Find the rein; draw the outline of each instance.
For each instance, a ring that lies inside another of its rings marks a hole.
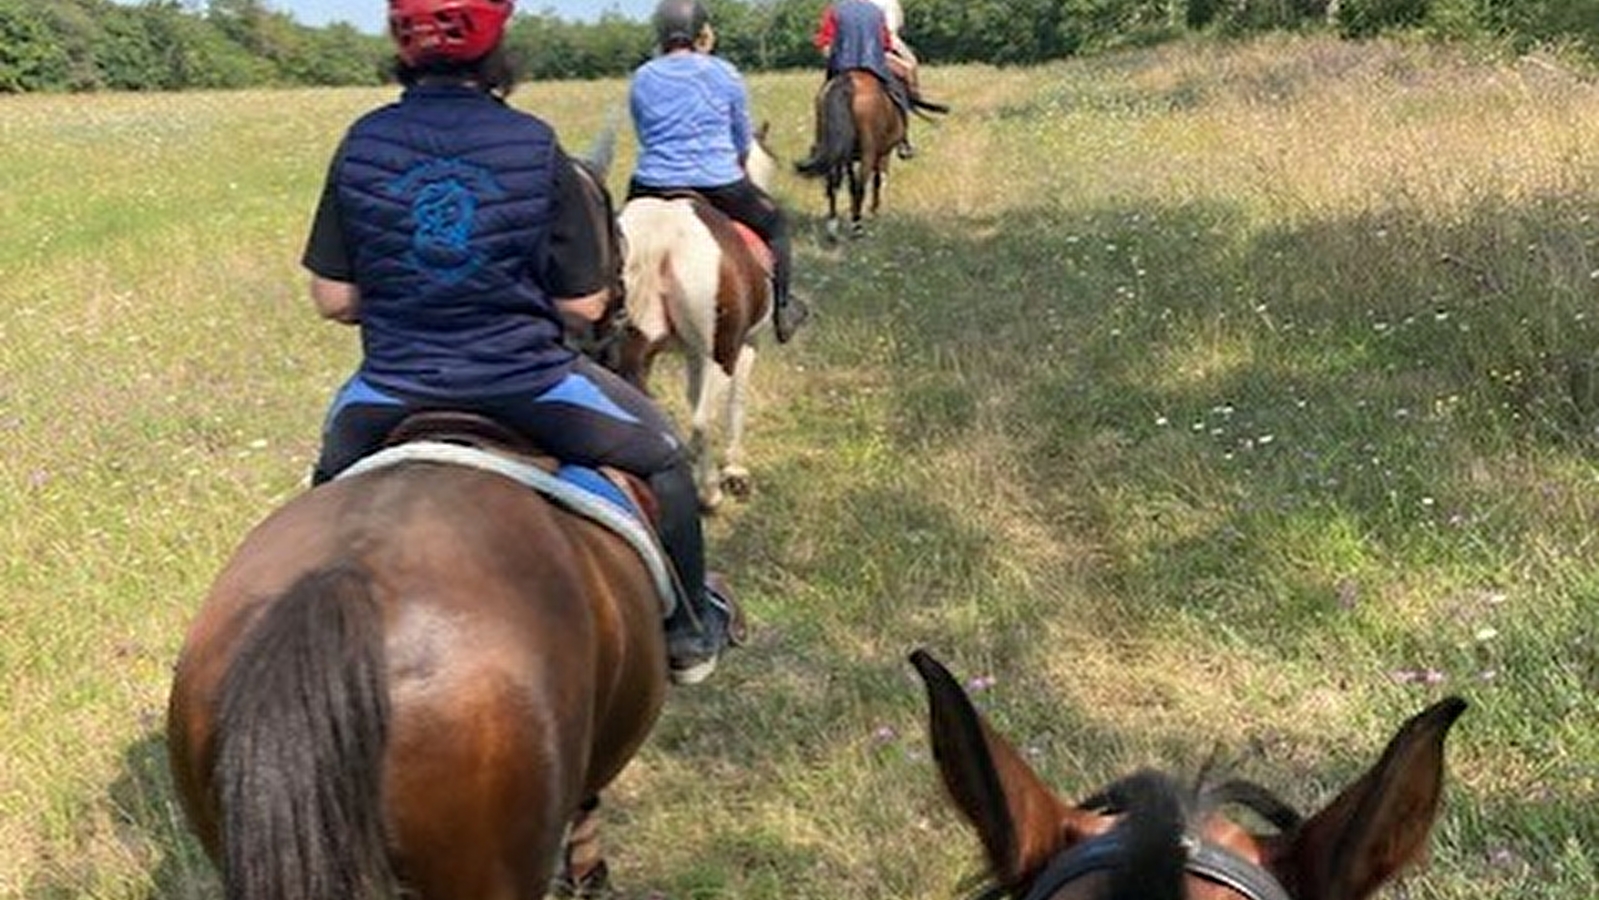
[[[579,351],[614,371],[619,363],[622,343],[626,336],[628,323],[624,273],[626,249],[624,237],[614,211],[611,197],[605,186],[603,177],[588,160],[575,159],[573,169],[583,184],[589,201],[588,211],[596,233],[606,237],[604,267],[607,274],[608,299],[606,308],[599,320],[590,327],[589,333],[576,339]]]
[[[1232,890],[1251,900],[1292,900],[1284,888],[1266,871],[1222,847],[1191,834],[1185,834],[1179,841],[1186,855],[1185,869],[1190,874]],[[1045,900],[1074,880],[1091,874],[1114,869],[1125,856],[1126,848],[1117,828],[1056,855],[1021,900]],[[994,886],[975,896],[971,900],[1001,900],[1007,891],[1003,886]]]

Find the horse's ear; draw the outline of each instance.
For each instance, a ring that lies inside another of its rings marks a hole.
[[[1404,867],[1425,855],[1426,842],[1439,809],[1442,792],[1444,743],[1451,727],[1468,706],[1464,700],[1450,696],[1408,720],[1390,742],[1378,763],[1286,838],[1270,865],[1300,900],[1363,900]]]
[[[769,120],[763,120],[757,127],[754,132],[755,139],[763,144],[765,143],[768,137],[770,129],[770,124]]]
[[[929,704],[929,727],[933,753],[945,786],[958,809],[974,827],[986,851],[993,874],[1001,886],[1012,890],[1038,872],[1057,851],[1091,834],[1095,814],[1072,808],[1061,802],[1011,746],[989,728],[951,673],[925,650],[917,650],[909,658],[925,682]]]

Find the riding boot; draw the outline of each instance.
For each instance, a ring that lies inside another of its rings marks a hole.
[[[649,478],[660,509],[659,538],[678,575],[681,587],[679,601],[665,623],[670,676],[676,684],[696,684],[706,679],[714,670],[722,652],[733,642],[741,617],[733,600],[723,587],[713,587],[706,575],[703,554],[703,534],[691,470],[686,460]]]
[[[787,343],[802,324],[809,318],[809,307],[801,300],[792,296],[790,291],[791,249],[788,239],[785,235],[771,240],[773,254],[774,333],[779,343]]]
[[[890,79],[890,96],[900,112],[903,128],[901,140],[896,148],[897,156],[904,161],[914,158],[916,151],[909,136],[909,125],[913,105],[913,101],[909,86],[905,81],[896,76]]]

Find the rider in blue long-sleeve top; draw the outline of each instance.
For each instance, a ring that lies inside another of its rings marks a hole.
[[[691,189],[728,216],[750,227],[773,249],[774,330],[779,342],[786,342],[808,315],[804,304],[790,296],[791,249],[785,216],[774,199],[749,179],[744,167],[753,139],[746,88],[739,72],[728,62],[710,54],[715,38],[702,0],[662,0],[655,15],[659,55],[634,71],[630,86],[630,109],[641,153],[628,188],[628,198],[670,195]]]

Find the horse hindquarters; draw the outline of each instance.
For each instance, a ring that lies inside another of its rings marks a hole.
[[[305,575],[271,605],[238,644],[224,673],[202,647],[197,660],[187,650],[174,684],[169,721],[173,771],[191,820],[223,874],[228,900],[309,900],[391,896],[397,885],[387,854],[380,803],[383,762],[390,716],[385,684],[381,614],[364,573],[330,568]],[[217,709],[215,723],[206,720],[210,708]]]
[[[452,466],[406,464],[329,484],[295,498],[252,532],[216,581],[185,641],[169,704],[168,740],[173,776],[191,825],[224,875],[228,900],[372,900],[396,897],[396,880],[416,900],[537,900],[546,894],[569,819],[616,775],[642,744],[660,711],[665,691],[665,652],[653,580],[630,545],[600,525],[565,514],[537,494],[498,475]],[[362,547],[360,559],[328,563],[328,547]]]

